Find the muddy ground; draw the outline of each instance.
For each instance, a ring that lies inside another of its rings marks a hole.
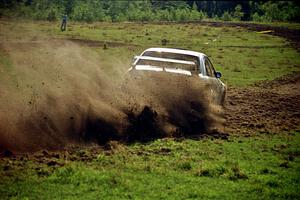
[[[244,133],[266,132],[277,133],[281,131],[286,131],[295,130],[299,131],[300,127],[300,72],[270,81],[264,81],[246,88],[237,88],[229,87],[225,109],[226,121],[226,125],[225,129],[229,132]],[[223,26],[238,27],[242,27],[252,31],[259,31],[272,30],[269,34],[281,37],[286,38],[298,52],[300,49],[300,30],[292,29],[284,27],[275,27],[270,25],[260,24],[253,24],[234,22],[203,22],[203,24],[218,27]]]
[[[297,73],[285,76],[281,78],[271,81],[264,81],[253,86],[245,88],[228,88],[228,93],[225,107],[226,123],[226,128],[227,132],[243,133],[248,134],[259,132],[272,133],[279,133],[284,131],[299,130],[300,120],[300,73]]]
[[[300,127],[300,73],[296,73],[271,81],[264,81],[245,88],[240,88],[228,87],[227,100],[224,109],[225,124],[216,131],[211,131],[209,134],[214,137],[227,139],[227,136],[231,134],[243,134],[248,136],[259,133],[273,133],[288,132],[294,130],[299,131]],[[93,159],[89,156],[85,158],[84,153],[77,153],[82,149],[88,148],[92,151],[99,151],[104,149],[113,150],[115,142],[109,142],[103,146],[73,147],[69,147],[59,153],[56,152],[40,151],[33,155],[22,155],[17,158],[24,159],[34,158],[38,160],[40,159],[49,166],[54,165],[61,165],[58,163],[51,158],[62,157],[72,159]],[[294,45],[299,45],[299,31],[296,31],[284,28],[276,28],[262,25],[231,23],[227,24],[224,26],[240,26],[245,27],[251,30],[258,31],[271,28],[276,30],[270,34],[275,34],[279,36],[283,36],[291,40]],[[144,117],[149,118],[156,116],[156,111],[146,106],[138,115],[131,114],[127,112],[128,119],[131,124],[136,123]],[[102,46],[102,43],[93,43],[93,41],[71,41],[80,45],[97,46]],[[1,157],[14,157],[14,154],[9,150],[5,150],[1,153]],[[210,23],[207,25],[218,26],[223,26],[224,23]],[[150,124],[154,132],[156,129],[155,124]],[[171,136],[184,136],[181,134],[174,134]],[[153,138],[160,136],[160,134],[154,134]],[[139,124],[133,128],[138,128]],[[107,138],[111,140],[116,138]],[[150,120],[150,123],[154,122]]]
[[[240,88],[228,87],[227,100],[225,107],[225,114],[226,124],[223,130],[224,133],[231,133],[231,132],[248,134],[258,132],[266,132],[277,133],[281,131],[286,131],[295,130],[299,131],[300,127],[300,73],[296,73],[271,81],[265,81],[246,88]],[[251,31],[259,31],[272,30],[269,34],[286,38],[296,50],[300,51],[300,30],[292,29],[285,27],[279,27],[263,24],[253,24],[234,22],[202,22],[199,24],[217,27],[240,27],[245,28]]]
[[[235,134],[242,135],[249,137],[252,135],[261,133],[278,134],[285,132],[289,132],[292,130],[300,131],[300,72],[271,81],[264,81],[252,86],[245,88],[229,88],[225,108],[225,115],[226,121],[223,132],[213,132],[193,139],[201,139],[201,137],[213,137],[228,140],[228,135]],[[16,154],[6,150],[1,153],[0,161],[3,168],[3,174],[8,176],[16,170],[28,169],[29,168],[37,172],[38,176],[47,176],[52,173],[55,169],[73,161],[91,161],[97,158],[100,152],[108,155],[112,154],[122,148],[126,148],[125,144],[115,141],[110,141],[103,145],[99,145],[95,143],[88,143],[84,145],[72,145],[55,151],[41,150],[34,153],[20,153]],[[149,119],[153,112],[146,110],[144,114]],[[163,148],[159,154],[169,149]]]

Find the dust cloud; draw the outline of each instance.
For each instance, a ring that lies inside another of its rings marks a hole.
[[[169,75],[153,73],[135,73],[112,77],[106,72],[105,66],[97,52],[69,41],[52,39],[40,41],[36,39],[35,41],[19,42],[2,42],[0,48],[1,55],[8,59],[0,64],[0,150],[8,149],[15,152],[24,151],[35,151],[41,149],[58,149],[69,145],[93,142],[103,144],[110,140],[120,140],[125,142],[138,141],[147,141],[154,138],[173,136],[197,135],[209,132],[222,126],[223,121],[222,110],[209,102],[206,85],[201,84],[196,78],[176,75]]]

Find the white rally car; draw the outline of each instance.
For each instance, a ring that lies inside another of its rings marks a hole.
[[[140,56],[135,56],[132,66],[129,71],[139,70],[146,71],[151,71],[169,73],[174,73],[183,75],[188,76],[198,76],[200,81],[205,81],[209,86],[210,91],[213,96],[213,100],[218,104],[223,105],[225,100],[226,92],[226,85],[220,80],[221,76],[221,73],[216,71],[215,70],[209,58],[205,54],[198,52],[187,50],[168,48],[149,48],[144,51]]]

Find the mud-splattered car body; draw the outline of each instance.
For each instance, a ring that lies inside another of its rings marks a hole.
[[[193,51],[187,50],[168,48],[149,48],[144,51],[140,56],[135,56],[132,66],[129,70],[129,72],[138,71],[150,71],[164,73],[170,73],[187,76],[198,76],[200,81],[204,82],[207,86],[207,88],[212,96],[212,100],[216,103],[223,106],[226,94],[226,85],[220,80],[221,76],[221,73],[216,71],[215,70],[208,56],[202,53]]]

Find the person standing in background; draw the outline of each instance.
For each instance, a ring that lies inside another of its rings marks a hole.
[[[67,20],[67,15],[65,15],[67,14],[63,15],[61,27],[61,31],[65,31],[66,30]]]

